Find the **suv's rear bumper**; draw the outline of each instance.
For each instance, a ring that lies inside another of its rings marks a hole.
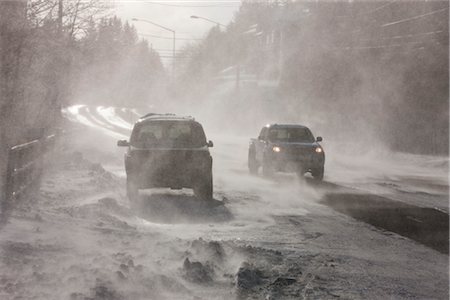
[[[125,156],[125,164],[127,176],[139,189],[154,188],[193,188],[199,180],[211,175],[212,159],[208,151],[192,151],[186,150],[180,151],[170,150],[165,152],[159,151],[144,151],[133,153]]]
[[[178,168],[168,167],[164,167],[166,168],[150,169],[144,171],[134,172],[127,174],[133,181],[139,189],[154,188],[160,187],[161,188],[193,188],[198,180],[198,179],[206,176],[211,171],[199,169],[181,170]]]

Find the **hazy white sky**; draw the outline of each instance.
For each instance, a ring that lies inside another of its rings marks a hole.
[[[114,8],[117,15],[123,19],[134,23],[141,37],[146,38],[156,51],[157,49],[161,56],[172,56],[172,33],[165,30],[144,22],[133,22],[131,18],[146,19],[176,31],[176,47],[179,51],[187,42],[194,42],[186,39],[201,39],[214,24],[200,19],[193,19],[189,16],[195,15],[207,18],[226,25],[231,21],[240,4],[241,0],[229,0],[215,1],[211,0],[195,1],[184,1],[162,0],[157,1],[143,0],[115,0]],[[169,57],[162,60],[166,63],[170,61]],[[144,34],[152,35],[157,37],[144,36]],[[166,39],[158,37],[167,37]]]

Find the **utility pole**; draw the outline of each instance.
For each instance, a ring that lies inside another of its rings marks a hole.
[[[283,32],[283,27],[281,24],[279,31],[279,38],[278,43],[279,41],[278,58],[278,84],[279,86],[282,78],[283,66],[284,61],[283,54],[283,37],[284,39]]]
[[[58,29],[60,34],[62,35],[63,25],[63,0],[58,0]]]
[[[14,116],[16,112],[15,106],[22,102],[22,97],[17,89],[20,78],[20,73],[22,65],[21,60],[21,40],[26,36],[26,14],[27,0],[4,0],[0,2],[0,218],[2,218],[6,205],[6,174],[9,148],[17,142],[17,136],[21,134],[22,129],[14,120]]]
[[[236,66],[236,84],[235,86],[236,94],[238,94],[240,90],[240,63],[238,62]]]
[[[176,51],[176,34],[174,30],[173,33],[173,48],[172,67],[172,80],[175,81],[175,67]]]
[[[58,124],[61,120],[61,109],[67,87],[66,83],[70,66],[69,55],[66,55],[66,52],[71,51],[67,49],[67,47],[69,42],[64,34],[63,20],[64,12],[64,0],[58,0],[58,14],[57,23],[58,33],[57,31],[58,49],[56,58],[58,61],[58,71],[56,74],[54,92],[50,98],[50,105],[52,121],[54,124]]]

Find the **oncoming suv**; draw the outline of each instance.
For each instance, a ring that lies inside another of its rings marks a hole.
[[[249,170],[252,174],[256,174],[261,166],[264,175],[270,175],[275,172],[279,171],[286,172],[297,172],[300,176],[309,171],[313,177],[318,180],[322,180],[324,175],[325,154],[323,148],[319,143],[322,141],[322,137],[315,138],[311,132],[307,127],[296,124],[269,124],[261,129],[261,131],[257,139],[251,139],[248,154],[248,164]]]
[[[211,199],[213,192],[212,159],[208,148],[214,146],[211,141],[207,142],[202,126],[191,117],[182,117],[170,114],[148,114],[137,121],[133,128],[129,142],[125,140],[118,141],[118,146],[128,147],[125,157],[125,166],[127,177],[127,195],[131,202],[138,200],[139,189],[158,188],[169,188],[173,189],[192,188],[196,196],[202,199]]]

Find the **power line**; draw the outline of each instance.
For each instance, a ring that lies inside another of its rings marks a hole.
[[[421,47],[416,47],[404,50],[403,48],[399,47],[377,47],[367,48],[369,47],[363,48],[343,48],[337,49],[335,50],[346,51],[354,50],[357,51],[371,51],[375,50],[384,51],[389,53],[402,54],[408,54],[417,53],[417,51],[424,51],[428,48],[424,46],[419,46]]]
[[[378,50],[387,51],[395,53],[411,53],[412,51],[423,50],[429,48],[425,45],[421,45],[421,43],[418,43],[414,45],[413,44],[408,47],[402,47],[405,46],[400,44],[396,45],[387,45],[373,46],[369,46],[363,47],[365,46],[347,47],[337,47],[333,49],[336,51],[351,51],[349,50],[361,51],[368,50],[366,51],[374,50]]]
[[[397,2],[394,0],[392,1],[391,1],[380,6],[372,10],[365,13],[359,14],[362,15],[368,15],[380,10]]]
[[[437,41],[430,40],[428,41],[417,41],[405,42],[393,44],[370,45],[364,46],[353,46],[339,47],[335,49],[346,50],[367,50],[376,49],[393,48],[410,47],[415,45],[419,45],[420,47],[413,48],[413,50],[416,49],[424,49],[426,45],[427,47],[432,44],[438,43],[439,44]],[[365,40],[368,41],[372,41],[370,40]]]
[[[378,24],[371,26],[372,24],[369,25],[362,28],[360,28],[352,31],[350,32],[356,34],[360,34],[365,31],[372,29],[379,28],[384,28],[406,22],[415,20],[432,15],[445,11],[448,11],[448,7],[444,8],[433,11],[423,14],[411,17],[396,21],[383,24]],[[395,2],[390,2],[393,3]]]
[[[378,11],[391,5],[395,3],[398,3],[394,0],[391,1],[375,8],[366,12],[363,12],[353,15],[352,14],[348,15],[339,16],[337,17],[346,18],[354,18],[360,16],[366,16]]]
[[[359,39],[362,41],[367,41],[386,40],[392,40],[406,38],[410,38],[424,36],[432,36],[443,33],[445,32],[442,30],[438,30],[436,31],[427,32],[412,34],[400,35],[394,36],[384,37],[373,39]]]
[[[236,3],[234,4],[227,1],[222,4],[211,4],[193,5],[177,4],[173,4],[157,2],[144,2],[147,4],[157,5],[173,7],[193,8],[207,8],[212,7],[210,8],[219,7],[226,8],[228,7],[233,8],[239,5],[241,5],[240,1],[236,1]],[[182,3],[188,3],[192,1],[190,1],[178,1]],[[229,3],[230,4],[225,4],[225,3]],[[172,2],[176,3],[175,1]]]
[[[168,52],[172,53],[173,51],[173,49],[164,49],[152,48],[152,50],[160,52],[160,51],[163,52]],[[175,51],[178,52],[184,52],[181,50],[177,50],[179,51]]]
[[[422,42],[408,42],[410,43],[405,43],[386,45],[367,46],[363,46],[345,47],[341,49],[347,50],[356,49],[356,50],[373,49],[392,48],[402,47],[408,45],[413,45],[422,44]]]
[[[163,58],[168,58],[173,59],[174,57],[170,55],[161,55],[158,57]],[[180,58],[187,59],[191,57],[188,56],[175,56],[175,59],[179,59]]]
[[[413,20],[419,19],[424,17],[427,16],[439,13],[444,11],[448,11],[450,9],[447,7],[445,8],[444,8],[427,13],[420,15],[404,19],[388,23],[382,25],[379,27],[386,27],[390,26],[395,25]]]
[[[162,39],[166,39],[173,40],[173,37],[160,36],[156,35],[149,34],[143,33],[138,33],[138,35],[149,37]],[[178,38],[177,36],[176,40],[189,40],[200,41],[204,39],[196,38]]]

